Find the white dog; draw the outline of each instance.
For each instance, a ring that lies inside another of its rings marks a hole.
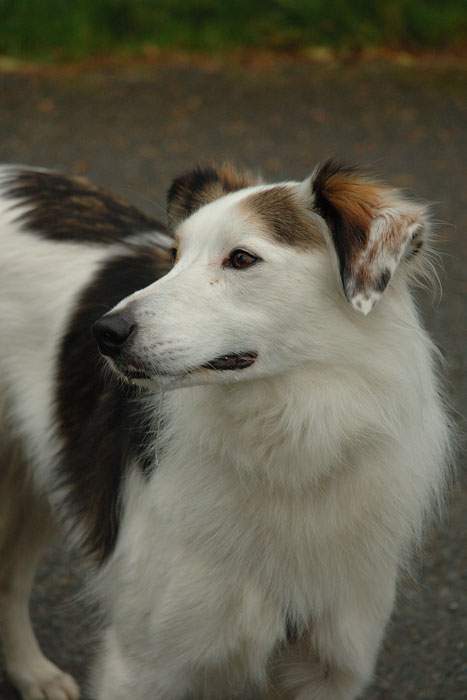
[[[94,673],[93,696],[100,700],[144,700],[282,698],[297,700],[349,700],[358,696],[369,681],[384,629],[392,610],[398,575],[443,489],[451,431],[436,379],[433,345],[420,322],[409,287],[416,273],[424,273],[429,227],[426,208],[348,168],[328,162],[304,181],[265,185],[227,167],[197,169],[175,180],[168,195],[169,238],[160,224],[82,180],[33,169],[4,167],[0,179],[0,506],[1,526],[0,621],[7,672],[25,700],[74,700],[79,694],[75,682],[42,656],[29,622],[28,601],[36,564],[52,529],[50,511],[64,519],[96,562],[95,586],[105,600],[111,620]]]

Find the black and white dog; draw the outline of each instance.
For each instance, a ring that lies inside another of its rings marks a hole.
[[[384,629],[393,607],[398,574],[442,492],[451,435],[434,368],[434,348],[419,319],[409,287],[412,279],[426,270],[429,227],[426,208],[348,168],[328,162],[304,181],[266,185],[230,168],[198,168],[174,181],[168,195],[169,229],[85,181],[28,168],[2,167],[0,179],[0,622],[7,672],[25,700],[76,700],[77,685],[43,656],[35,639],[27,610],[35,568],[52,529],[53,514],[73,525],[75,536],[96,562],[95,585],[105,599],[111,619],[93,677],[93,695],[99,700],[175,700],[189,698],[289,698],[295,700],[349,700],[358,696],[370,678]]]

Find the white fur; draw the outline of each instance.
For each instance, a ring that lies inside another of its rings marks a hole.
[[[167,276],[117,305],[133,314],[139,329],[132,352],[153,372],[141,400],[165,418],[159,444],[153,448],[154,471],[149,480],[130,467],[125,489],[122,530],[114,554],[94,582],[109,608],[112,623],[94,674],[97,700],[182,700],[189,691],[202,698],[282,697],[297,700],[350,700],[357,697],[370,678],[378,648],[394,603],[397,575],[443,488],[449,432],[435,374],[432,343],[421,325],[408,288],[406,270],[398,270],[376,308],[366,317],[356,313],[341,294],[332,255],[326,246],[305,251],[276,242],[250,218],[242,204],[245,193],[232,194],[202,208],[179,227],[179,262]],[[51,431],[50,398],[57,343],[74,299],[108,249],[47,242],[19,231],[4,212],[0,232],[0,325],[0,389],[8,398],[12,420],[42,485],[52,478],[57,446]],[[243,371],[221,372],[197,368],[221,354],[258,351],[257,363]],[[232,248],[244,248],[264,259],[251,269],[238,271],[221,267]],[[285,644],[285,614],[296,624],[300,640],[290,648]]]

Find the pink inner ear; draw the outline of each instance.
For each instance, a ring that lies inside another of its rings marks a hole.
[[[355,308],[366,315],[380,298],[388,285],[400,262],[409,249],[415,237],[421,233],[422,229],[421,222],[415,218],[418,213],[414,208],[410,213],[406,211],[407,203],[400,201],[399,206],[389,207],[382,209],[371,225],[367,243],[356,256],[352,264],[352,275],[346,282],[346,294],[349,300]]]

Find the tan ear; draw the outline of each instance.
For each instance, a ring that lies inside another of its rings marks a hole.
[[[168,192],[167,199],[167,212],[169,225],[172,229],[201,207],[229,193],[258,184],[259,180],[253,177],[250,173],[237,171],[233,166],[226,164],[219,167],[208,166],[204,167],[198,166],[193,170],[183,174],[174,180]]]
[[[316,170],[311,179],[312,207],[326,221],[337,256],[343,288],[347,298],[356,309],[366,315],[382,295],[401,260],[414,257],[424,245],[428,227],[428,215],[426,207],[402,197],[398,191],[366,178],[355,168],[329,161]]]

